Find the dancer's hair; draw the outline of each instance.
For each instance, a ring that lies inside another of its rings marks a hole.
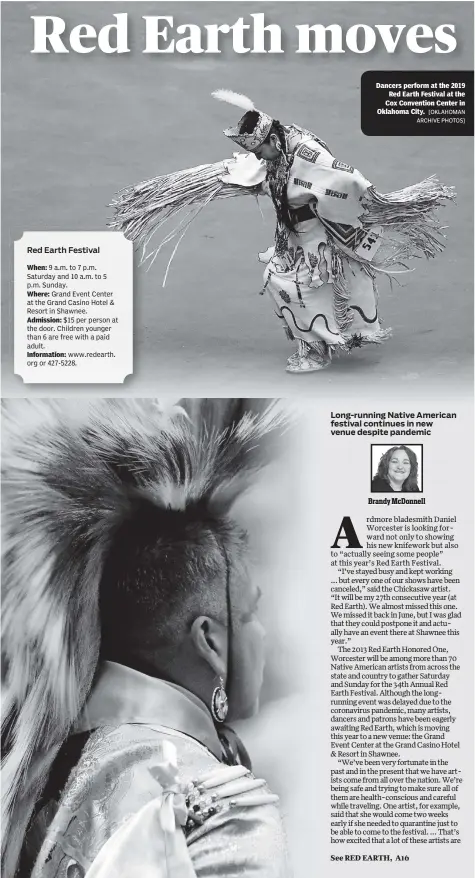
[[[416,454],[409,448],[403,444],[399,446],[394,446],[387,451],[381,456],[378,467],[377,476],[389,483],[388,472],[390,460],[394,453],[399,450],[403,450],[407,455],[410,462],[410,471],[409,475],[403,483],[402,488],[402,492],[410,492],[419,491],[418,482],[418,462]]]
[[[101,625],[101,659],[118,662],[145,672],[159,673],[166,679],[170,679],[166,659],[178,653],[191,623],[200,614],[208,615],[227,625],[229,611],[227,590],[228,576],[234,590],[247,573],[246,565],[248,541],[246,532],[229,519],[202,516],[199,509],[192,507],[183,511],[161,510],[149,502],[142,500],[133,516],[118,529],[105,564],[99,590],[99,601]]]
[[[292,221],[287,195],[287,180],[290,161],[287,151],[287,141],[284,127],[279,121],[274,119],[270,130],[263,143],[268,144],[272,135],[276,135],[281,147],[281,154],[274,162],[269,163],[268,178],[272,200],[279,220],[290,231],[294,231],[295,225]],[[255,110],[246,112],[241,124],[239,134],[253,133],[259,118],[259,113]]]

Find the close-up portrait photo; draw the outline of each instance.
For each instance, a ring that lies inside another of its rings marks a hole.
[[[422,492],[422,466],[423,450],[422,445],[393,445],[393,446],[375,444],[371,446],[371,493]]]

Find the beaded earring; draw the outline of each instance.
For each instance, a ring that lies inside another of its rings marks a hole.
[[[224,682],[222,676],[219,679],[219,686],[214,689],[211,701],[211,711],[213,718],[216,722],[223,723],[226,719],[228,711],[228,701],[224,686]]]

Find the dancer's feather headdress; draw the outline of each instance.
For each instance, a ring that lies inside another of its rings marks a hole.
[[[244,115],[239,121],[236,126],[225,129],[223,133],[229,138],[239,145],[249,151],[253,151],[263,143],[269,134],[273,121],[272,117],[265,113],[256,109],[251,99],[244,95],[227,90],[217,90],[212,93],[213,97],[224,102],[240,108],[245,111]],[[249,133],[241,133],[240,131],[245,115],[250,111],[255,111],[257,115],[255,125],[253,131]]]
[[[147,501],[152,509],[185,511],[192,505],[205,518],[226,518],[233,503],[269,456],[269,438],[282,430],[286,417],[275,403],[254,414],[243,400],[191,400],[165,409],[155,400],[101,400],[82,402],[62,400],[8,400],[3,418],[3,487],[4,557],[3,640],[5,688],[3,716],[8,738],[3,770],[3,865],[5,878],[13,878],[24,836],[35,802],[41,793],[54,758],[69,732],[90,690],[97,664],[100,644],[99,589],[102,574],[114,537],[124,520],[134,514],[134,503]]]
[[[349,291],[343,275],[342,260],[351,248],[353,257],[373,277],[380,272],[391,275],[408,270],[407,261],[422,255],[430,259],[444,248],[443,229],[435,215],[436,209],[455,198],[454,188],[441,184],[434,176],[395,192],[380,193],[353,167],[351,189],[338,205],[330,193],[348,184],[348,165],[334,160],[326,144],[312,132],[293,124],[285,130],[317,142],[331,155],[327,166],[323,160],[318,172],[323,181],[319,189],[314,182],[314,191],[318,197],[318,216],[325,227],[334,255],[335,280],[345,301],[349,299]],[[265,179],[276,203],[281,199],[271,179],[279,166],[283,170],[282,158],[272,171],[252,153],[267,138],[273,123],[272,117],[258,110],[251,99],[244,95],[226,90],[212,92],[214,98],[255,114],[254,127],[251,133],[240,133],[244,115],[237,126],[224,130],[224,134],[249,152],[245,155],[237,153],[229,160],[190,168],[144,181],[120,191],[112,203],[115,215],[109,224],[110,229],[119,231],[142,248],[142,263],[147,261],[150,267],[163,247],[170,243],[175,242],[166,270],[163,285],[178,247],[192,222],[207,205],[217,200],[246,194],[261,195]],[[373,230],[380,241],[379,250],[369,258],[366,251],[359,247],[361,236]],[[179,215],[183,217],[154,250],[150,247],[153,237],[167,222]],[[280,183],[283,192],[287,177],[282,173]]]

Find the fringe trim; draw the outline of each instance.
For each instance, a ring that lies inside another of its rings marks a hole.
[[[314,371],[318,368],[324,368],[330,365],[332,360],[332,352],[331,347],[322,341],[308,342],[301,339],[297,339],[297,351],[287,359],[288,366],[287,371],[299,372]]]
[[[410,259],[419,257],[433,258],[444,250],[445,244],[444,228],[436,218],[435,211],[449,201],[454,201],[456,197],[455,189],[441,184],[435,175],[416,184],[397,191],[384,194],[380,193],[372,186],[368,189],[362,201],[364,213],[359,217],[365,229],[375,226],[382,226],[384,231],[382,242],[374,260],[373,265],[376,270],[387,271],[398,264],[405,270],[409,270],[405,263]]]
[[[108,228],[122,233],[142,249],[140,265],[150,260],[150,267],[163,247],[172,241],[176,241],[174,249],[168,263],[163,283],[164,286],[171,263],[180,243],[189,227],[203,208],[213,200],[250,194],[257,194],[258,187],[249,187],[227,184],[221,178],[227,171],[227,162],[222,161],[216,163],[203,165],[156,177],[121,190],[109,206],[114,209],[114,217],[108,222]],[[176,227],[172,229],[154,250],[147,252],[151,239],[164,224],[183,211],[187,211]]]
[[[308,342],[303,341],[312,352],[315,358],[320,360],[324,364],[330,363],[332,359],[333,349],[334,346],[329,345],[321,339],[316,341]]]
[[[351,295],[351,291],[346,281],[344,273],[343,260],[334,243],[329,237],[328,242],[331,252],[331,264],[333,292],[333,307],[336,324],[341,333],[347,332],[353,320],[353,316],[349,309],[349,303]]]

